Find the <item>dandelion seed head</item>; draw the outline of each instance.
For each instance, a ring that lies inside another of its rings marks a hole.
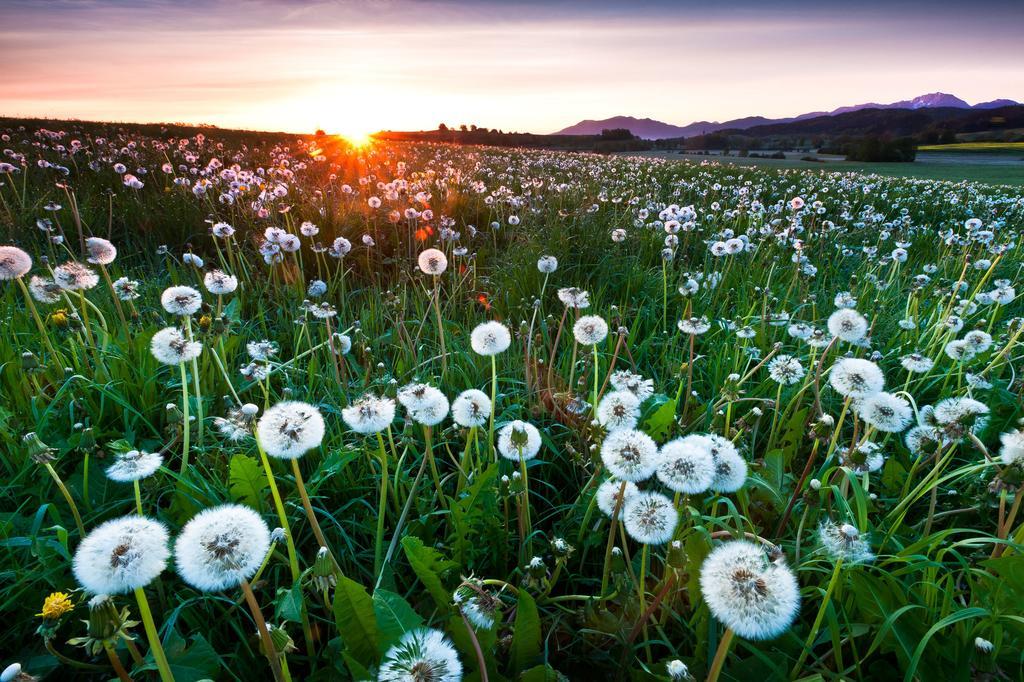
[[[618,390],[606,394],[599,403],[597,409],[597,421],[610,432],[626,429],[632,429],[636,426],[640,413],[640,401],[634,393],[628,391]]]
[[[658,448],[653,439],[643,432],[631,429],[609,432],[601,446],[601,458],[607,470],[618,479],[634,482],[639,482],[647,479],[654,473],[658,463]]]
[[[484,356],[492,356],[504,352],[509,346],[511,342],[511,335],[509,329],[499,322],[491,321],[476,326],[471,333],[471,348],[478,354]]]
[[[489,397],[482,391],[475,389],[470,389],[462,392],[453,402],[451,410],[454,421],[462,427],[481,427],[488,422],[492,407]]]
[[[533,459],[538,453],[542,444],[541,435],[537,428],[531,424],[516,419],[502,428],[498,434],[497,448],[500,454],[507,459],[518,462]]]
[[[658,492],[639,492],[626,498],[622,518],[624,527],[629,535],[638,542],[649,545],[661,545],[672,539],[678,522],[679,515],[670,498]]]
[[[318,407],[299,401],[285,401],[278,403],[267,409],[257,423],[256,432],[260,444],[268,455],[282,459],[297,459],[310,450],[320,446],[325,433],[325,424]]]
[[[188,316],[193,314],[199,310],[202,300],[200,293],[196,290],[187,286],[173,286],[164,290],[161,296],[161,303],[164,309],[169,313],[181,316]]]
[[[168,546],[169,536],[167,529],[162,523],[142,516],[132,515],[107,521],[94,529],[80,543],[75,553],[72,567],[75,577],[85,590],[94,594],[123,594],[146,586],[162,572],[165,567],[170,554]]]
[[[723,544],[713,550],[703,562],[700,572],[700,584],[703,597],[715,618],[745,639],[758,640],[772,639],[786,631],[792,624],[799,610],[800,599],[799,588],[795,575],[787,566],[779,561],[771,561],[762,548],[746,540],[735,540]]]
[[[155,333],[151,340],[150,347],[153,356],[160,362],[167,365],[178,365],[198,358],[202,350],[201,342],[189,340],[181,330],[175,327],[166,327]]]
[[[175,542],[175,556],[178,573],[186,583],[203,592],[221,591],[235,586],[253,576],[261,564],[270,547],[270,530],[258,513],[244,505],[226,504],[201,511],[186,524]]]
[[[394,645],[387,650],[382,659],[377,678],[379,682],[459,682],[462,678],[463,668],[454,647],[440,630],[420,628],[408,632]]]
[[[663,445],[660,452],[656,473],[659,480],[672,491],[687,494],[699,494],[709,489],[716,476],[715,462],[711,452],[710,440],[702,436],[690,436],[678,438]]]
[[[0,280],[12,280],[20,278],[27,274],[31,270],[32,264],[32,260],[28,253],[17,247],[6,245],[0,247]]]

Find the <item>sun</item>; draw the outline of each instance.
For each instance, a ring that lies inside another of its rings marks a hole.
[[[340,132],[336,135],[354,147],[359,148],[368,146],[373,143],[373,138],[371,132],[367,130],[351,130]]]

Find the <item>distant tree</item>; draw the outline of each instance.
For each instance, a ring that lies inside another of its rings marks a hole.
[[[443,122],[438,125],[438,130],[443,132],[447,132],[448,130],[448,126],[444,123]]]
[[[459,127],[460,131],[465,132],[469,131],[468,130],[468,128],[466,124],[461,124]]]

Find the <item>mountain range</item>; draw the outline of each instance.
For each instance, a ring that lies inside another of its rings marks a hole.
[[[557,135],[599,135],[605,129],[628,129],[635,136],[644,139],[659,139],[687,137],[711,133],[721,130],[744,130],[758,126],[789,123],[826,116],[834,116],[869,109],[901,109],[912,110],[941,108],[975,110],[991,109],[1021,104],[1011,99],[998,99],[972,105],[952,94],[937,92],[919,96],[912,99],[883,104],[872,102],[842,107],[829,111],[810,112],[793,117],[773,119],[761,116],[752,116],[720,122],[716,121],[697,121],[684,126],[679,126],[648,118],[637,118],[629,116],[618,116],[601,120],[584,120],[552,134]]]

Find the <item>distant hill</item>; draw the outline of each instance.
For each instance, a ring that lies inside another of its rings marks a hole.
[[[998,99],[973,105],[951,94],[936,92],[888,104],[868,103],[840,107],[831,111],[808,112],[795,117],[772,119],[760,116],[751,116],[722,122],[710,121],[697,121],[684,126],[679,126],[648,118],[638,118],[627,116],[618,116],[601,120],[585,120],[554,133],[554,135],[598,135],[605,129],[627,129],[641,139],[663,139],[704,135],[724,130],[743,130],[764,125],[783,124],[845,114],[865,110],[903,110],[912,111],[942,109],[961,110],[985,110],[1020,104],[1011,99]]]

